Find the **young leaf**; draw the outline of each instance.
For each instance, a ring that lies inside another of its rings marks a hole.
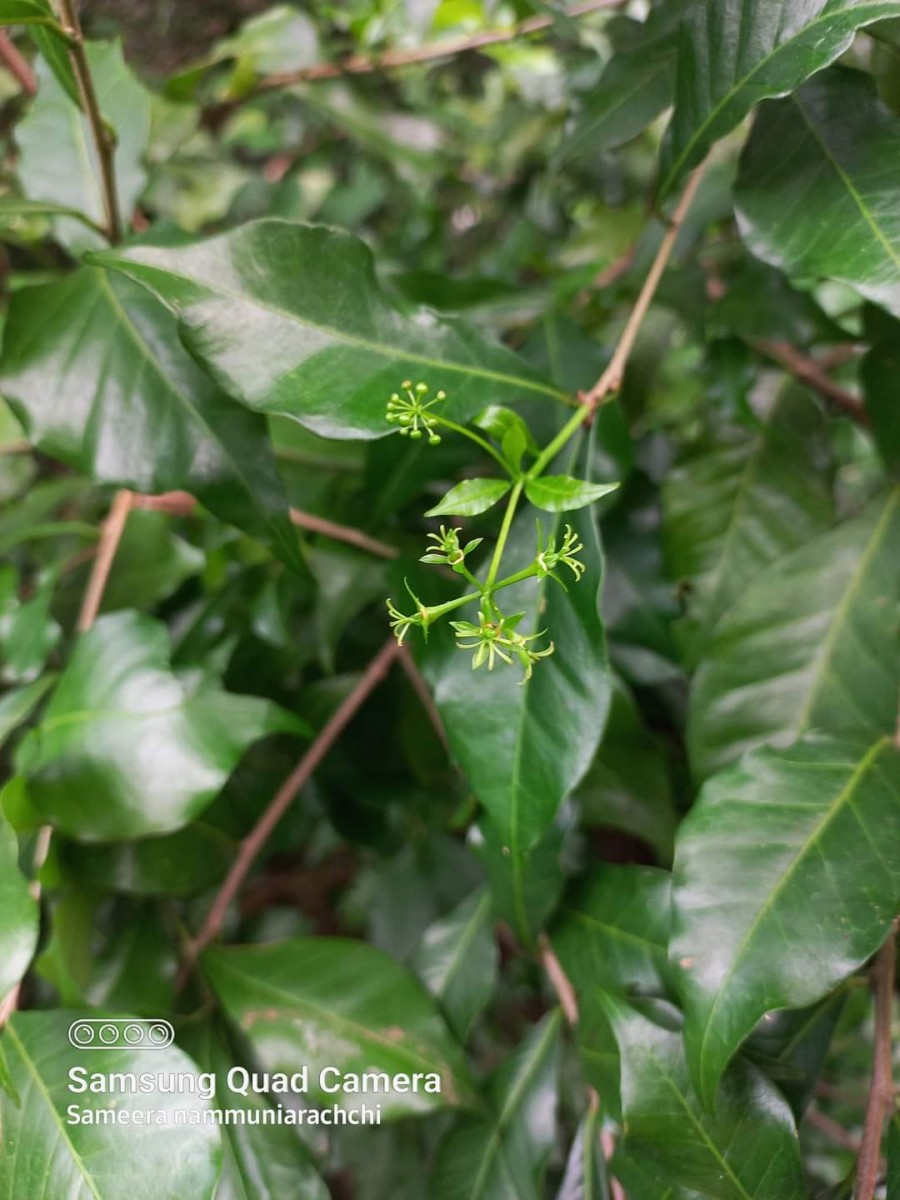
[[[872,504],[866,513],[811,541],[808,545],[776,563],[751,584],[718,625],[693,683],[687,738],[695,775],[703,777],[740,757],[747,750],[768,741],[784,744],[810,730],[865,737],[895,728],[900,665],[900,646],[896,637],[900,579],[900,488]]]
[[[176,323],[163,307],[131,283],[88,268],[57,283],[16,292],[5,328],[1,385],[36,448],[100,482],[126,486],[147,493],[186,489],[219,517],[266,541],[284,561],[300,570],[296,535],[289,521],[286,501],[263,420],[245,411],[216,388],[179,345]]]
[[[592,504],[599,499],[617,489],[618,483],[596,484],[568,476],[542,476],[528,481],[525,486],[525,492],[528,499],[535,507],[554,513],[576,510]]]
[[[736,1063],[725,1080],[714,1113],[705,1112],[690,1085],[680,1034],[655,1024],[622,1003],[605,1001],[618,1043],[622,1062],[622,1102],[625,1133],[623,1151],[663,1185],[684,1188],[710,1200],[805,1200],[807,1194],[796,1132],[789,1108],[771,1084],[749,1064]]]
[[[496,982],[498,954],[494,939],[491,903],[488,892],[479,889],[446,916],[428,927],[410,965],[441,1006],[452,1029],[464,1041],[467,1037],[475,1018],[489,1002]]]
[[[242,1028],[264,1070],[292,1073],[309,1068],[309,1101],[355,1108],[361,1095],[336,1086],[343,1074],[385,1073],[389,1076],[419,1074],[438,1079],[438,1090],[388,1087],[369,1097],[387,1118],[435,1111],[469,1101],[464,1062],[429,995],[415,977],[379,949],[349,939],[309,938],[271,944],[209,950],[202,959],[204,973],[230,1019]]]
[[[58,33],[62,34],[62,28],[45,6],[35,0],[0,0],[0,25],[16,24],[29,25],[44,25],[54,28]]]
[[[499,443],[504,457],[511,470],[515,473],[519,472],[523,455],[528,451],[536,456],[539,452],[539,448],[527,424],[517,412],[504,406],[491,405],[473,419],[473,424],[483,430]]]
[[[30,893],[28,884],[18,867],[18,844],[16,835],[0,811],[0,1000],[19,982],[27,969],[36,949],[38,934],[38,904]]]
[[[206,684],[189,686],[170,670],[168,632],[159,622],[128,612],[102,617],[78,642],[38,726],[27,734],[16,752],[19,769],[27,776],[31,797],[48,822],[83,841],[109,841],[172,831],[186,824],[213,800],[249,744],[267,734],[281,730],[306,732],[305,722],[270,702],[257,697],[233,695]]]
[[[79,1013],[65,1010],[16,1013],[2,1037],[11,1077],[22,1099],[20,1108],[0,1093],[0,1115],[6,1152],[0,1155],[0,1196],[35,1198],[78,1197],[106,1200],[213,1200],[221,1164],[221,1131],[201,1119],[212,1105],[198,1095],[195,1064],[178,1048],[97,1050],[87,1055],[69,1045],[68,1028]],[[69,1088],[69,1070],[75,1066],[98,1072],[108,1080],[110,1073],[147,1073],[153,1078],[173,1074],[195,1079],[195,1091],[109,1094],[93,1092],[73,1093]],[[102,1120],[113,1104],[118,1115],[116,1123]],[[82,1120],[69,1120],[69,1105],[75,1105]],[[182,1110],[188,1120],[176,1124],[175,1111]],[[164,1113],[164,1123],[153,1119],[156,1112]]]
[[[18,174],[27,198],[76,208],[98,227],[104,222],[104,209],[95,147],[87,117],[76,107],[48,63],[39,58],[37,68],[38,90],[30,111],[17,128],[16,137],[20,151]],[[119,43],[91,43],[86,50],[101,112],[116,130],[116,177],[120,210],[127,218],[134,208],[147,181],[143,160],[150,133],[150,93],[140,84],[125,63]],[[54,222],[58,238],[69,248],[81,249],[103,245],[103,237],[69,218],[61,217]]]
[[[537,1026],[489,1080],[486,1093],[490,1117],[464,1117],[448,1132],[438,1149],[428,1191],[431,1200],[500,1200],[507,1197],[519,1200],[539,1200],[544,1169],[555,1142],[555,1119],[560,1047],[561,1017],[557,1011]]]
[[[726,5],[719,0],[701,0],[687,12],[681,36],[673,119],[663,161],[662,191],[669,191],[688,168],[699,163],[714,142],[732,131],[761,99],[788,94],[811,75],[837,59],[850,44],[857,29],[880,20],[900,15],[898,0],[769,0],[764,5],[755,0],[734,0]],[[781,151],[777,143],[769,143],[774,153]]]
[[[732,432],[694,449],[666,475],[663,487],[664,541],[671,578],[690,587],[684,633],[690,659],[700,651],[718,621],[767,564],[804,544],[831,525],[832,505],[827,478],[815,456],[816,439],[774,422],[753,434]]]
[[[422,313],[403,317],[391,308],[377,281],[370,250],[355,237],[329,229],[270,219],[248,223],[224,235],[179,248],[135,246],[104,251],[91,259],[126,274],[151,289],[179,315],[184,342],[228,392],[252,409],[291,416],[325,437],[380,437],[392,431],[384,416],[389,397],[404,378],[420,379],[449,394],[444,410],[452,420],[466,420],[499,395],[519,399],[523,392],[559,399],[563,394],[500,345],[491,343],[462,322]]]
[[[506,495],[511,486],[510,481],[487,479],[468,479],[453,487],[438,504],[424,514],[429,517],[447,515],[463,517],[476,515],[485,512]]]
[[[753,253],[790,274],[805,278],[823,276],[843,281],[900,317],[900,230],[891,218],[892,200],[900,186],[900,120],[882,104],[870,75],[837,66],[815,79],[788,99],[763,106],[742,158],[735,199],[743,238]]]
[[[810,737],[783,751],[764,749],[747,756],[740,765],[709,780],[680,830],[676,848],[672,961],[678,967],[686,1017],[685,1038],[692,1075],[705,1104],[712,1105],[722,1071],[745,1037],[768,1010],[808,1005],[821,998],[879,948],[900,905],[900,866],[889,850],[900,836],[900,751],[887,737],[868,745]]]

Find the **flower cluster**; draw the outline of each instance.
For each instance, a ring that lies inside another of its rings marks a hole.
[[[413,385],[411,381],[405,379],[400,385],[401,391],[392,394],[388,403],[386,418],[388,422],[398,425],[400,433],[414,440],[421,439],[427,432],[429,445],[438,445],[442,438],[434,431],[438,421],[434,416],[427,413],[430,408],[446,399],[446,393],[442,390],[437,392],[432,400],[426,400],[429,390],[428,385],[422,382]]]
[[[578,582],[586,568],[576,555],[584,549],[583,543],[578,540],[578,536],[568,524],[565,527],[562,543],[557,551],[555,535],[551,537],[543,548],[540,526],[538,523],[538,552],[535,559],[538,578],[545,578],[549,576],[565,588],[564,582],[555,572],[555,568],[561,564],[568,566]]]
[[[465,573],[465,557],[482,543],[482,538],[471,539],[465,546],[461,546],[458,535],[462,531],[460,527],[448,529],[442,525],[438,534],[433,532],[426,535],[436,543],[428,548],[428,552],[418,560],[427,564],[447,565],[459,573]]]
[[[493,669],[497,658],[511,666],[514,656],[524,669],[523,683],[531,677],[534,663],[540,659],[551,655],[555,649],[553,643],[542,649],[534,649],[529,645],[545,634],[545,630],[529,635],[521,635],[515,628],[524,616],[524,612],[508,616],[498,615],[491,620],[481,611],[477,625],[467,621],[450,621],[451,625],[457,635],[457,646],[464,650],[474,650],[472,666],[475,670],[487,662],[489,672]]]

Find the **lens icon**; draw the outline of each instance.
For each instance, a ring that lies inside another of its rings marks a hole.
[[[78,1050],[88,1051],[127,1049],[131,1050],[154,1051],[166,1048],[174,1042],[174,1029],[170,1022],[160,1019],[143,1020],[136,1018],[80,1018],[71,1024],[68,1031],[69,1043]]]

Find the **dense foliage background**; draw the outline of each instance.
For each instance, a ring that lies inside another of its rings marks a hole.
[[[900,0],[593,0],[568,10],[535,0],[352,0],[311,5],[142,3],[0,0],[3,350],[0,362],[0,734],[5,782],[0,804],[0,1200],[624,1200],[900,1199],[900,1135],[892,1076],[893,921],[900,908]],[[359,1104],[354,1095],[233,1095],[225,1081],[235,1063],[258,1071],[437,1072],[441,1092],[382,1096],[381,1127],[148,1127],[72,1123],[66,1112],[158,1107],[158,1098],[69,1093],[68,1070],[216,1072],[218,1096],[166,1098],[187,1108]],[[581,555],[561,587],[539,569],[509,591],[551,656],[476,670],[445,620],[393,640],[385,600],[414,615],[460,594],[458,574],[420,561],[443,522],[475,541],[470,563],[506,537],[510,571],[533,562],[538,515],[543,545],[570,526]],[[74,1018],[107,1014],[172,1020],[173,1049],[81,1052],[66,1037]],[[407,380],[447,394],[445,416],[481,439],[400,437],[386,406]],[[571,477],[562,490],[533,488],[502,533],[496,499],[534,465]],[[577,433],[560,453],[537,457],[567,423]]]

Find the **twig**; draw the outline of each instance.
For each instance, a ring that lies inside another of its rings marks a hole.
[[[58,0],[64,29],[72,40],[70,55],[83,106],[91,131],[97,155],[103,204],[105,216],[105,232],[109,242],[116,245],[121,239],[121,221],[114,165],[115,149],[115,137],[104,118],[99,105],[87,56],[82,32],[73,0]]]
[[[97,617],[108,578],[134,499],[132,492],[124,489],[117,492],[109,513],[103,525],[99,542],[76,627],[80,633],[89,630]]]
[[[396,50],[371,58],[355,55],[338,62],[324,62],[295,71],[269,75],[258,81],[250,96],[302,82],[337,78],[347,75],[362,75],[429,62],[504,43],[550,28],[555,20],[552,16],[534,16],[504,30],[488,31],[453,40],[449,40],[408,50]],[[563,18],[574,19],[609,8],[620,7],[624,0],[587,0],[559,13]]]
[[[189,948],[179,973],[178,988],[183,987],[200,954],[218,935],[230,905],[267,840],[297,795],[309,780],[369,695],[386,676],[402,651],[392,637],[371,661],[353,689],[341,703],[292,772],[285,780],[256,824],[241,842],[236,858],[217,894],[199,934]]]
[[[571,1026],[578,1025],[579,1011],[577,994],[558,958],[546,933],[542,933],[538,940],[538,953],[540,961],[555,993],[567,1022]],[[606,1128],[601,1128],[600,1138],[604,1159],[608,1162],[612,1157],[615,1150],[615,1142],[612,1132]],[[624,1189],[618,1180],[610,1179],[611,1200],[626,1200]],[[589,1086],[588,1093],[590,1106],[594,1111],[600,1108],[599,1096],[595,1088]]]
[[[400,552],[397,548],[370,536],[355,528],[337,523],[292,507],[289,511],[291,521],[296,525],[307,530],[357,547],[379,557],[390,559],[398,557]],[[170,515],[187,516],[196,508],[197,501],[188,492],[175,491],[152,496],[135,497],[135,506],[145,510],[165,512]]]
[[[445,750],[449,750],[449,744],[445,728],[431,692],[416,663],[409,649],[404,647],[404,651],[399,658],[399,662],[406,674],[410,683]]]
[[[868,426],[871,422],[862,402],[858,397],[829,378],[822,365],[786,342],[763,339],[755,339],[750,343],[757,351],[780,365],[791,375],[814,390],[831,404],[862,426]]]
[[[873,1065],[865,1123],[857,1163],[857,1174],[855,1200],[873,1200],[879,1173],[880,1151],[883,1127],[894,1101],[894,1090],[892,1068],[892,1014],[896,959],[896,921],[876,958],[873,970],[873,985],[875,996],[875,1026],[873,1048]]]
[[[30,64],[21,53],[4,31],[0,31],[0,58],[26,94],[33,97],[37,91],[36,77]]]
[[[621,388],[624,372],[643,322],[669,260],[683,223],[703,176],[704,163],[694,171],[675,208],[653,262],[607,367],[592,388],[581,395],[582,402],[589,410],[593,410]]]

